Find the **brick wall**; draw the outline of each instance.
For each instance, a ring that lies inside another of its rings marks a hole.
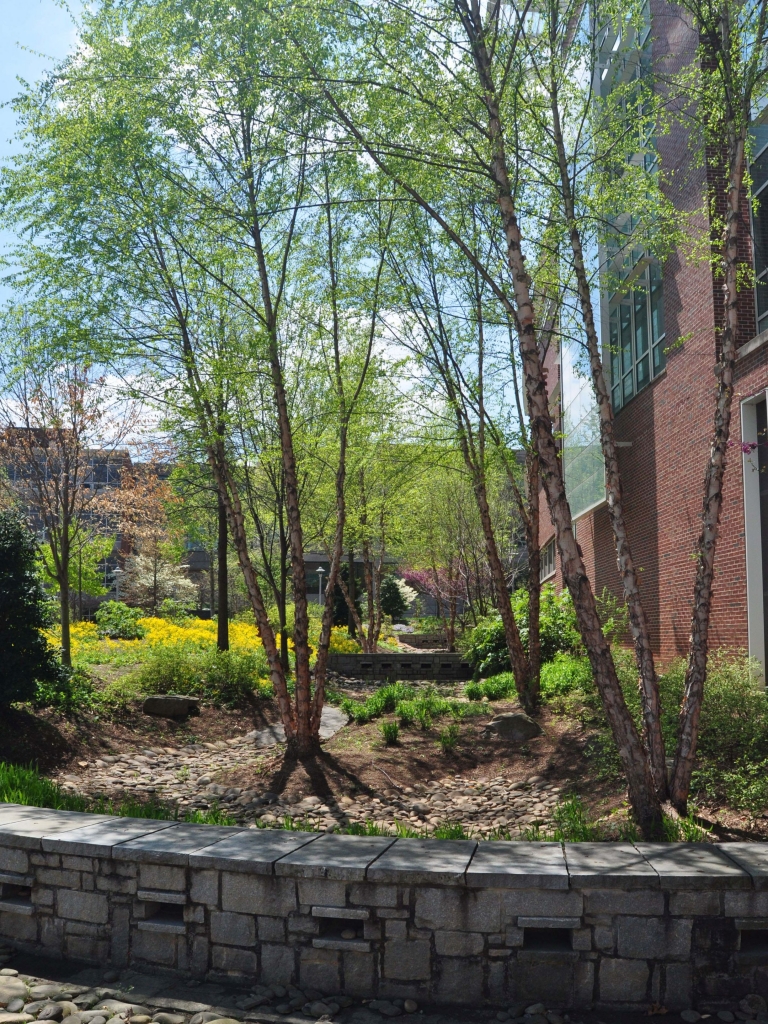
[[[682,337],[686,342],[668,354],[666,371],[616,415],[616,438],[630,444],[620,451],[627,525],[655,651],[662,665],[687,652],[695,566],[693,556],[700,527],[704,476],[712,432],[719,330],[722,324],[722,287],[707,263],[680,252],[673,253],[663,267],[667,345]],[[768,387],[768,344],[738,362],[731,434],[734,443],[727,467],[716,569],[710,640],[712,649],[746,650],[747,624],[742,458],[738,446],[741,439],[740,400]],[[708,220],[699,213],[708,187],[715,188],[720,208],[724,201],[713,170],[702,166],[685,130],[679,127],[657,141],[661,166],[674,207],[692,216],[691,226],[699,233],[708,231]],[[687,22],[676,8],[652,0],[653,58],[656,69],[666,74],[690,62],[696,53],[697,38]],[[607,512],[603,507],[578,521],[577,533],[589,574],[598,595],[606,586],[618,596],[622,595]],[[755,333],[754,294],[749,289],[740,296],[740,345],[751,339]],[[748,262],[752,257],[747,228],[749,207],[743,198],[743,238],[739,257]],[[552,525],[542,496],[542,545],[553,534]],[[563,586],[559,568],[556,583]]]

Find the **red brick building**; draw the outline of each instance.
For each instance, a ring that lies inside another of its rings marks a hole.
[[[642,286],[603,300],[602,319],[606,364],[610,366],[628,529],[656,653],[662,666],[687,651],[695,567],[693,555],[700,527],[704,476],[712,430],[719,328],[723,318],[722,287],[708,264],[675,254],[660,267],[651,261],[636,268]],[[768,447],[764,445],[745,455],[741,442],[766,442],[766,399],[768,384],[768,107],[754,122],[753,189],[760,206],[753,216],[745,200],[743,258],[756,268],[758,284],[741,295],[741,322],[731,436],[733,443],[726,473],[724,503],[717,554],[711,638],[712,649],[746,650],[766,665],[768,621]],[[578,433],[589,420],[582,405],[569,419],[567,366],[560,364],[553,399],[562,403],[566,438],[563,464],[578,538],[596,593],[606,587],[621,596],[612,534],[605,504],[600,445],[586,446]],[[674,170],[672,199],[679,210],[701,210],[709,172],[696,158],[685,131],[676,130],[658,139],[658,157],[663,171]],[[668,69],[694,58],[697,40],[689,25],[666,4],[652,3],[652,32],[646,43],[655,65]],[[543,578],[563,584],[546,503],[542,499]],[[568,436],[575,436],[572,456],[568,457]]]

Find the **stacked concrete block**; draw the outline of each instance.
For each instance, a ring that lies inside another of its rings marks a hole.
[[[748,992],[768,990],[768,852],[761,844],[572,844],[415,840],[216,827],[76,814],[0,805],[0,935],[24,949],[84,961],[174,972],[182,976],[255,980],[356,997],[411,998],[423,1003],[507,1005],[543,1000],[549,1005],[638,1009],[657,1002],[673,1010],[697,1004],[715,1007]]]

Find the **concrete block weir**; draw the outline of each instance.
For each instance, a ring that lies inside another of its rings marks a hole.
[[[565,1008],[603,1007],[638,1011],[657,1003],[671,1010],[693,1007],[715,1011],[750,993],[768,993],[768,844],[574,844],[392,838],[199,825],[68,812],[0,804],[0,937],[24,952],[189,978],[290,986],[366,999],[413,999],[422,1004],[487,1007],[540,1002]]]

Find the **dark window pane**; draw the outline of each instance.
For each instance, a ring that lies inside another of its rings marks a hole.
[[[764,278],[768,269],[768,187],[757,197],[758,207],[757,211],[753,216],[755,271],[758,278]]]
[[[621,390],[619,384],[613,388],[612,395],[612,402],[614,411],[618,410],[621,406]]]
[[[647,353],[637,362],[637,369],[636,373],[637,377],[637,390],[639,391],[649,383],[650,381],[649,355]]]
[[[654,346],[653,353],[653,371],[654,377],[665,368],[666,362],[666,357],[664,351],[664,344],[663,342],[658,345]]]
[[[661,273],[660,268],[653,263],[650,268],[650,289],[651,311],[652,329],[653,341],[657,342],[664,333],[663,288]]]
[[[632,397],[634,393],[633,376],[631,372],[625,376],[623,380],[623,398],[625,401]]]
[[[635,342],[635,350],[637,359],[643,356],[648,350],[648,325],[647,302],[647,293],[644,291],[634,291]]]
[[[628,303],[622,303],[620,307],[621,339],[621,354],[622,372],[626,373],[632,369],[632,337],[631,308]]]

